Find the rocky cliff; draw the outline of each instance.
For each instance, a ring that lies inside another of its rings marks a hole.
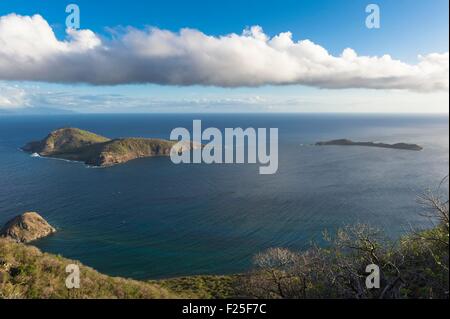
[[[34,212],[27,212],[23,214],[18,216],[17,216],[8,222],[6,224],[0,231],[0,237],[8,238],[21,243],[27,243],[47,236],[57,231],[48,222],[38,214]]]

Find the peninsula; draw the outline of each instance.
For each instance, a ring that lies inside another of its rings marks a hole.
[[[393,144],[380,143],[370,142],[356,142],[346,139],[338,139],[336,140],[327,141],[321,142],[317,142],[316,145],[319,146],[333,145],[342,146],[360,146],[375,147],[384,148],[397,149],[404,150],[419,151],[423,149],[422,147],[416,144],[399,143]]]
[[[192,145],[188,143],[180,144],[175,141],[170,141],[161,139],[145,138],[129,138],[111,139],[86,131],[76,128],[63,128],[51,132],[47,137],[40,141],[31,142],[22,147],[23,151],[45,157],[58,158],[67,160],[83,162],[88,165],[100,167],[107,167],[127,162],[138,158],[162,156],[170,156],[172,147],[178,147],[177,152],[182,152],[190,150]]]

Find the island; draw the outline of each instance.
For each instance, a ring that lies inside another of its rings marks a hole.
[[[169,156],[173,147],[175,147],[174,151],[179,153],[195,148],[193,143],[185,143],[181,144],[176,141],[170,141],[161,139],[147,138],[128,138],[110,139],[91,132],[75,128],[63,128],[51,132],[47,137],[40,141],[31,142],[22,147],[22,150],[35,156],[48,157],[68,160],[82,162],[90,166],[103,167],[107,167],[127,162],[138,158],[162,156]]]
[[[8,238],[17,242],[22,243],[28,243],[35,240],[46,237],[56,232],[56,229],[49,224],[42,216],[35,212],[26,212],[26,213],[19,215],[15,217],[5,224],[3,228],[0,231],[0,238]]]
[[[424,148],[416,144],[399,143],[393,144],[380,143],[370,142],[356,142],[346,139],[338,139],[336,140],[327,141],[321,142],[317,142],[316,145],[319,146],[333,145],[342,146],[361,146],[374,147],[385,148],[416,151],[420,151]]]

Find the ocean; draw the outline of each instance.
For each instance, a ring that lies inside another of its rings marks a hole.
[[[250,268],[254,254],[271,247],[285,247],[297,250],[307,249],[313,241],[322,246],[322,231],[332,232],[347,224],[368,223],[383,230],[389,238],[396,239],[413,227],[428,227],[430,222],[420,214],[423,210],[417,202],[417,196],[429,188],[435,188],[449,172],[449,115],[267,114],[117,114],[104,115],[0,116],[0,224],[25,211],[37,211],[59,230],[56,234],[33,243],[40,249],[78,260],[106,274],[139,279],[154,279],[199,274],[226,274],[242,272]],[[44,138],[50,131],[63,127],[77,127],[110,137],[155,137],[168,139],[172,129],[178,127],[192,128],[192,119],[201,119],[203,127],[279,128],[279,169],[275,175],[259,175],[259,164],[208,165],[204,164],[175,165],[165,157],[140,159],[110,168],[89,168],[79,163],[32,157],[18,149],[27,142]],[[312,146],[316,141],[347,138],[357,141],[372,141],[417,143],[425,148],[421,152],[364,147]]]

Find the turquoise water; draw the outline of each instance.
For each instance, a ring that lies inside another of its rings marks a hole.
[[[58,229],[58,233],[35,243],[43,250],[76,259],[105,273],[141,279],[198,274],[235,273],[249,268],[253,254],[270,247],[279,246],[301,249],[307,248],[311,240],[320,240],[323,229],[332,231],[346,223],[366,222],[382,228],[395,239],[412,225],[424,226],[428,223],[417,214],[421,211],[415,197],[426,188],[436,186],[448,172],[449,158],[449,133],[448,116],[326,115],[273,114],[261,115],[189,115],[88,115],[0,117],[0,224],[25,211],[37,211]],[[178,127],[192,128],[192,119],[201,119],[204,127],[279,127],[279,169],[277,175],[258,175],[259,165],[175,165],[167,158],[141,159],[107,169],[92,169],[78,163],[31,157],[17,149],[28,141],[45,137],[49,131],[66,126],[80,127],[110,137],[136,136],[168,138],[172,129]],[[423,152],[417,152],[361,147],[315,147],[307,144],[334,138],[348,138],[359,141],[408,142],[425,146]]]

